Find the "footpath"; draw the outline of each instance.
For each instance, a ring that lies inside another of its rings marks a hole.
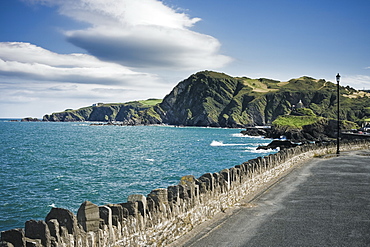
[[[242,202],[228,211],[221,217],[194,231],[192,235],[187,235],[177,241],[178,246],[213,246],[225,246],[229,247],[242,246],[370,246],[370,149],[342,153],[338,156],[334,155],[314,158],[296,167],[288,174],[270,186],[253,198]]]

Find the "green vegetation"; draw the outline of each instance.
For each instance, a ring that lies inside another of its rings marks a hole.
[[[302,127],[306,125],[310,125],[315,123],[322,119],[321,117],[311,116],[297,116],[287,115],[285,116],[280,116],[275,120],[271,123],[275,126],[278,127],[289,127],[293,128],[302,129]]]
[[[201,71],[182,81],[163,99],[153,99],[134,101],[123,103],[114,103],[104,104],[100,103],[95,106],[84,107],[77,110],[68,109],[62,112],[44,116],[44,120],[51,121],[121,121],[127,124],[153,124],[161,123],[177,125],[209,126],[220,127],[244,127],[248,125],[260,125],[273,124],[279,126],[288,126],[300,128],[305,125],[314,123],[322,118],[329,119],[336,119],[337,114],[336,107],[338,101],[336,93],[336,84],[322,79],[316,79],[306,76],[284,82],[264,78],[254,79],[246,77],[232,77],[228,75],[211,71]],[[340,87],[340,119],[360,123],[370,120],[370,93],[355,90],[349,87]],[[290,114],[296,116],[285,116]]]
[[[308,91],[327,90],[331,90],[336,89],[336,85],[330,82],[328,82],[322,79],[321,80],[317,80],[313,78],[305,76],[304,76],[297,79],[293,79],[289,80],[287,84],[282,86],[281,89],[287,91]]]
[[[353,129],[357,129],[359,128],[358,124],[355,123],[350,121],[344,120],[341,121],[343,127],[345,128],[343,129],[349,130]]]
[[[271,92],[272,91],[277,91],[279,88],[279,81],[272,80],[264,78],[256,79],[252,79],[245,77],[241,78],[240,78],[243,82],[244,85],[252,89],[251,91],[255,93],[254,94]]]
[[[158,104],[162,102],[164,100],[160,99],[150,99],[146,100],[137,101],[140,103],[144,106],[153,106]]]
[[[195,74],[195,76],[205,76],[216,79],[235,79],[235,78],[228,75],[224,73],[217,72],[205,70],[206,71],[202,71]]]
[[[291,115],[306,116],[316,116],[316,115],[313,111],[312,109],[306,108],[299,108],[295,110],[291,113]]]

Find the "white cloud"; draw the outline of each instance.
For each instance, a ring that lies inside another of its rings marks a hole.
[[[187,30],[174,29],[169,31],[156,27],[147,27],[143,26],[131,30],[126,34],[122,32],[108,32],[103,28],[98,28],[87,30],[68,32],[68,38],[70,42],[85,49],[95,56],[107,61],[113,61],[127,66],[141,68],[164,68],[169,69],[192,70],[211,69],[221,67],[231,60],[227,57],[213,52],[219,49],[220,45],[218,41],[211,37]]]
[[[54,5],[61,7],[59,9],[61,14],[68,16],[74,19],[92,24],[95,26],[104,26],[129,25],[133,26],[144,25],[151,25],[175,28],[184,28],[193,26],[197,22],[201,20],[200,18],[191,18],[184,13],[179,13],[157,0],[142,0],[138,1],[126,0],[22,0],[33,4]]]
[[[153,82],[156,80],[156,76],[145,73],[138,73],[120,65],[108,62],[103,62],[90,55],[82,54],[57,54],[29,43],[13,42],[4,42],[0,44],[0,72],[2,76],[28,80],[51,81],[68,82],[94,84],[123,84],[137,83],[141,80],[147,80],[150,76]]]
[[[90,55],[82,54],[58,54],[29,43],[13,42],[2,42],[0,46],[0,107],[2,108],[1,117],[14,117],[35,116],[42,117],[42,115],[56,111],[61,111],[67,108],[78,108],[96,101],[105,102],[124,102],[137,99],[144,99],[152,97],[162,98],[170,89],[167,85],[163,84],[157,75],[135,72],[119,64],[108,62],[103,62]]]
[[[154,98],[163,98],[165,94],[169,92],[168,86],[158,84],[154,87],[148,87],[132,85],[123,86],[119,85],[110,85],[84,84],[64,82],[63,83],[55,82],[41,82],[29,80],[20,81],[18,80],[14,83],[8,83],[4,77],[0,77],[0,93],[1,91],[0,104],[1,112],[0,117],[18,117],[20,118],[28,116],[38,117],[40,118],[45,114],[62,111],[68,108],[76,109],[81,107],[90,105],[97,102],[113,103],[124,102],[143,99]]]
[[[60,10],[62,14],[66,15],[78,20],[93,24],[95,26],[107,26],[128,25],[132,26],[149,25],[159,26],[171,28],[181,28],[190,27],[200,20],[199,18],[191,18],[183,13],[178,13],[172,9],[164,5],[161,1],[153,0],[142,0],[138,1],[126,0],[81,0],[77,1],[73,0],[58,1],[61,6]]]
[[[182,73],[188,74],[188,69],[192,72],[205,69],[216,69],[222,67],[230,62],[231,58],[220,54],[221,43],[214,37],[193,31],[191,27],[201,20],[198,18],[191,18],[185,13],[177,11],[156,0],[21,0],[28,3],[50,5],[58,8],[59,13],[75,20],[87,23],[89,28],[77,30],[64,30],[68,41],[88,51],[90,55],[84,54],[59,54],[30,43],[14,42],[6,42],[0,43],[0,88],[1,92],[0,105],[1,109],[10,109],[1,112],[1,117],[11,117],[38,116],[67,108],[76,108],[96,102],[125,102],[131,100],[151,98],[163,98],[171,89],[177,81],[166,82],[164,78],[172,77],[170,69],[176,72],[177,76]],[[153,73],[143,73],[137,71],[150,71]],[[3,107],[11,104],[14,107]],[[165,76],[156,75],[160,73]]]
[[[349,85],[354,88],[357,89],[361,90],[365,89],[369,90],[370,88],[370,76],[364,75],[351,75],[349,76],[343,76],[341,79],[341,85],[346,86],[344,85]]]
[[[191,18],[183,13],[179,13],[157,0],[143,0],[137,1],[125,0],[34,0],[32,2],[53,3],[59,6],[60,13],[74,19],[88,23],[92,27],[81,30],[71,30],[64,32],[71,43],[86,50],[91,54],[103,60],[116,62],[129,67],[187,70],[218,69],[231,62],[231,58],[219,53],[221,44],[217,39],[211,36],[195,32],[189,29],[201,18]]]

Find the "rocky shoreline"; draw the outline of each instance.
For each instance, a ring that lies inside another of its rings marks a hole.
[[[273,149],[280,148],[280,150],[293,147],[300,145],[314,143],[335,143],[337,140],[338,129],[337,128],[337,121],[330,119],[323,119],[311,125],[306,125],[301,128],[295,128],[284,126],[285,127],[271,126],[267,126],[249,127],[240,133],[251,136],[262,136],[266,138],[274,139],[271,143],[266,146],[261,146],[257,149]],[[354,127],[349,121],[340,121],[340,141],[346,140],[363,139],[370,139],[370,127],[365,126],[359,129],[350,129]]]
[[[323,119],[311,125],[306,125],[301,128],[283,127],[272,126],[264,127],[250,127],[245,130],[240,132],[245,135],[256,136],[262,136],[268,138],[275,139],[273,142],[266,146],[259,147],[259,149],[274,149],[278,147],[282,149],[291,147],[302,144],[313,143],[322,143],[335,142],[337,137],[337,120]],[[349,130],[349,125],[347,125],[345,121],[340,121],[340,130],[341,132]],[[276,139],[284,140],[282,141],[276,141]]]
[[[279,139],[283,138],[291,141],[295,143],[321,142],[329,142],[335,140],[337,136],[337,120],[323,119],[313,124],[303,126],[300,130],[299,128],[285,127],[278,127],[274,126],[262,128],[258,127],[250,127],[240,133],[245,135],[256,136],[263,136],[266,138]],[[340,121],[340,130],[343,131],[349,128],[344,121]]]

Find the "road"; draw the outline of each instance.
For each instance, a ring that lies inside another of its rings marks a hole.
[[[202,247],[209,246],[215,247],[220,246],[232,247],[237,246],[364,246],[370,246],[370,150],[361,150],[363,151],[342,152],[340,156],[315,158],[299,166],[279,181],[252,200],[244,202],[231,213],[200,230],[192,238],[183,240],[182,246]]]

